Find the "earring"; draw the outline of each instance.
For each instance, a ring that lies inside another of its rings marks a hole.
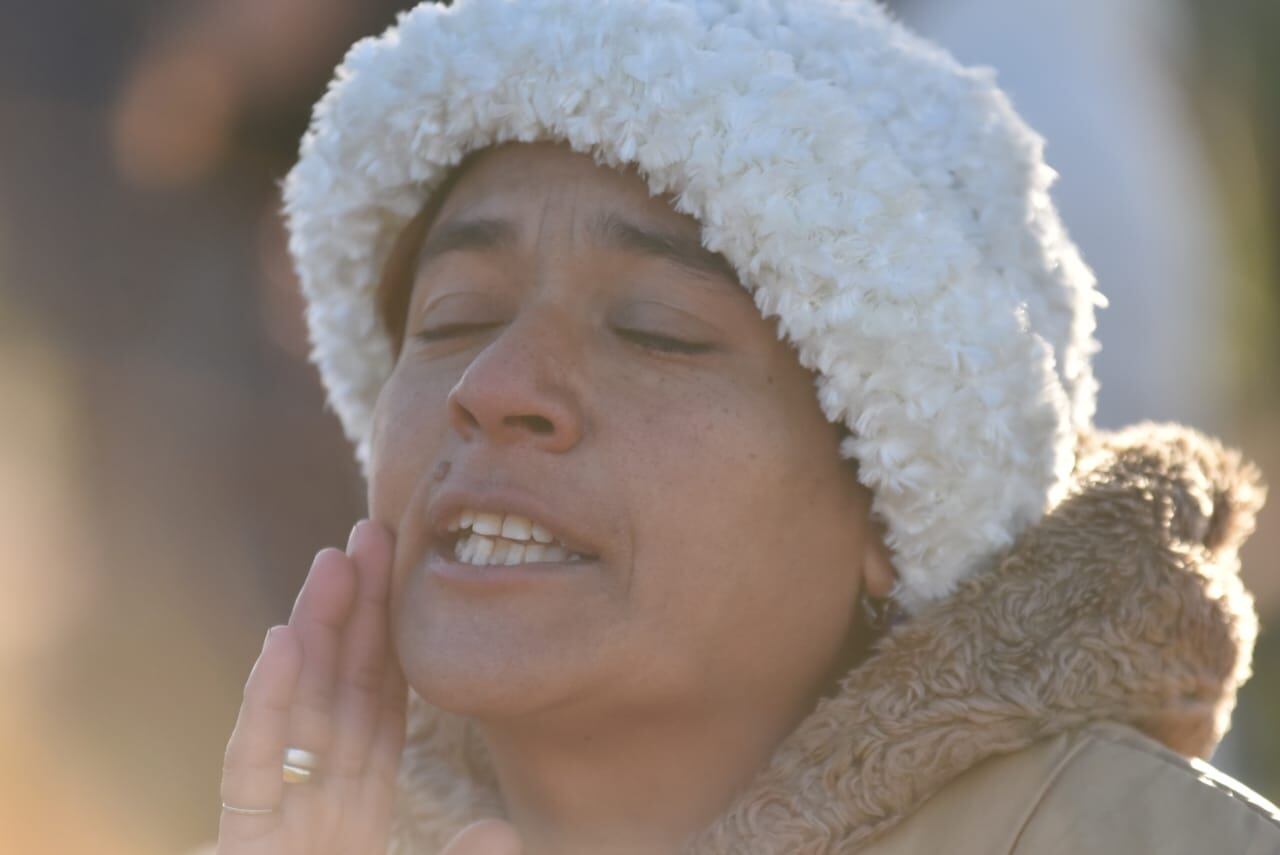
[[[881,599],[873,598],[864,594],[860,598],[861,607],[866,624],[877,635],[886,631],[898,621],[899,615],[896,601],[892,597]]]

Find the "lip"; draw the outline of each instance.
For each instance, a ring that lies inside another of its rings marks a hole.
[[[442,559],[442,563],[465,568],[474,575],[481,570],[495,570],[507,565],[473,565],[457,563],[451,554],[440,548],[457,534],[448,530],[449,523],[465,510],[502,514],[516,514],[533,520],[546,527],[569,551],[590,557],[577,562],[536,562],[510,566],[511,571],[562,566],[572,568],[596,563],[602,558],[601,549],[582,533],[579,525],[561,516],[543,501],[527,493],[508,488],[480,488],[450,487],[439,492],[427,508],[427,526],[430,536],[427,546],[429,556]]]

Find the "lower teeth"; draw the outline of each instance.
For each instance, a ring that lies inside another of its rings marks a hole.
[[[558,544],[545,544],[511,541],[498,537],[470,534],[459,537],[454,547],[454,555],[462,563],[485,566],[522,564],[548,562],[581,562],[585,556],[577,553],[571,553]]]

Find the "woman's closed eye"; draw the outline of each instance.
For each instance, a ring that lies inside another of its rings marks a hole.
[[[652,352],[688,355],[707,353],[717,349],[720,339],[717,328],[692,312],[660,300],[646,299],[633,299],[616,306],[608,315],[608,326],[616,335],[627,342]]]
[[[711,342],[690,341],[644,330],[628,328],[615,327],[615,332],[625,340],[647,349],[663,352],[693,354],[708,352],[715,348]]]
[[[466,337],[488,331],[501,325],[501,322],[493,321],[489,322],[456,322],[439,324],[425,328],[416,333],[416,338],[425,342],[433,342]]]
[[[644,330],[623,328],[615,328],[616,333],[625,340],[647,349],[664,352],[693,354],[706,352],[715,348],[712,343],[687,340]],[[424,342],[436,342],[462,338],[486,332],[501,325],[501,322],[468,322],[440,324],[420,330],[416,335],[417,339]]]

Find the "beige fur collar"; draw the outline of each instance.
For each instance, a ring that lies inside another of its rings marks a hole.
[[[850,852],[900,821],[939,787],[987,756],[1018,750],[1037,740],[1094,720],[1129,723],[1185,755],[1207,756],[1226,730],[1238,687],[1246,678],[1257,625],[1251,598],[1238,580],[1238,547],[1250,533],[1265,496],[1257,469],[1209,438],[1179,426],[1142,424],[1114,434],[1094,434],[1081,442],[1072,492],[990,571],[966,582],[953,596],[896,627],[780,745],[756,778],[688,850],[699,853]],[[393,854],[434,855],[457,829],[475,818],[502,815],[500,799],[481,741],[466,721],[414,700],[402,773]]]

